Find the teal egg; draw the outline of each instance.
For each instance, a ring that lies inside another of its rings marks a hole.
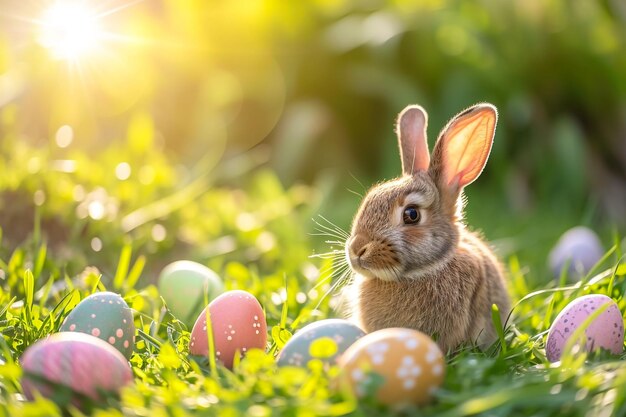
[[[134,347],[135,329],[132,311],[120,295],[110,292],[99,292],[91,295],[80,302],[68,315],[59,330],[63,332],[76,332],[85,333],[100,338],[114,347],[128,359],[131,355]]]
[[[332,365],[336,363],[340,355],[344,352],[355,342],[366,334],[364,331],[349,321],[340,319],[326,319],[309,324],[294,334],[281,351],[277,361],[279,366],[306,366],[309,361],[314,358],[319,359],[327,365]]]
[[[209,268],[193,261],[181,260],[169,264],[161,271],[158,284],[159,291],[173,315],[188,326],[193,326],[197,317],[203,310],[206,305],[204,295],[206,288],[209,302],[224,292],[224,286],[219,276]]]

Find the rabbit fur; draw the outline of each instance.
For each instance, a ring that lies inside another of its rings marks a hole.
[[[403,175],[396,179],[373,186],[364,199],[354,219],[349,239],[346,243],[346,257],[355,274],[349,293],[351,315],[366,332],[392,327],[414,328],[433,336],[444,352],[451,351],[465,343],[476,343],[484,349],[496,340],[496,332],[492,323],[492,304],[498,305],[503,324],[511,307],[501,266],[493,253],[479,235],[468,230],[462,222],[463,188],[479,176],[487,160],[492,145],[498,113],[493,105],[483,103],[473,106],[454,117],[442,131],[430,156],[426,139],[427,113],[418,105],[409,106],[399,115],[396,129],[402,162]]]

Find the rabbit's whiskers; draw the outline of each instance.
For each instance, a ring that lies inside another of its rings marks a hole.
[[[330,282],[330,286],[323,294],[315,307],[316,310],[328,296],[337,293],[352,281],[352,271],[349,263],[345,255],[345,244],[350,235],[340,227],[320,214],[317,219],[312,219],[316,226],[316,233],[312,233],[313,236],[326,236],[330,238],[324,242],[330,246],[330,251],[309,256],[312,258],[317,258],[332,261],[320,270],[318,282],[312,289],[317,289]],[[337,247],[342,249],[334,249]]]

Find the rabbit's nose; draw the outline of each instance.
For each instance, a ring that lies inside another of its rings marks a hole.
[[[366,246],[361,247],[359,251],[355,254],[359,257],[361,257],[366,254],[368,247],[368,245],[364,245]]]
[[[358,258],[362,258],[366,256],[368,251],[370,247],[370,243],[367,239],[362,236],[358,235],[352,241],[350,245],[350,251],[354,257]]]

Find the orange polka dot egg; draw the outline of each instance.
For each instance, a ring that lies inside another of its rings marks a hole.
[[[444,356],[435,342],[424,334],[416,330],[399,328],[390,328],[373,332],[356,341],[342,356],[339,363],[342,369],[342,377],[357,397],[361,398],[372,394],[381,403],[393,406],[402,406],[411,404],[422,405],[431,401],[433,393],[443,382],[445,371]]]
[[[123,354],[126,359],[130,358],[134,347],[135,328],[132,311],[120,295],[110,292],[99,292],[91,295],[82,300],[67,316],[59,330],[63,332],[79,332],[89,334],[103,340],[111,345]]]

